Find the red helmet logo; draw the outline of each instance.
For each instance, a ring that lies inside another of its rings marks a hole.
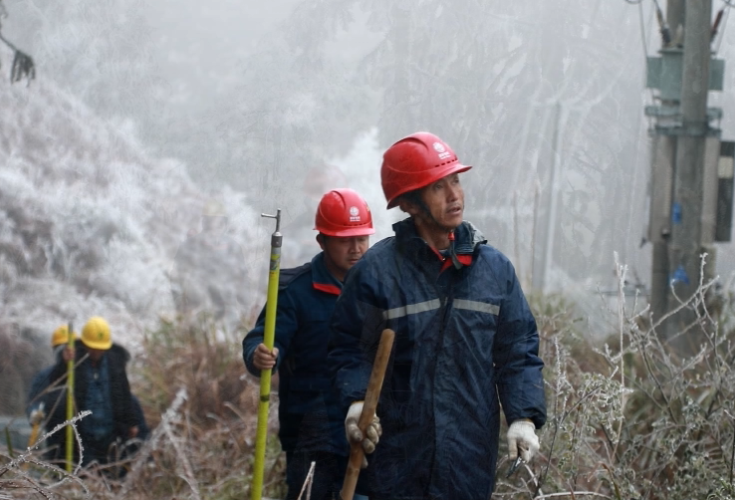
[[[357,207],[353,206],[349,208],[350,217],[350,221],[359,222],[360,220],[360,215],[359,210]]]

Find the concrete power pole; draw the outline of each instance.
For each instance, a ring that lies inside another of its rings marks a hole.
[[[725,222],[717,219],[717,168],[720,152],[719,129],[708,126],[711,120],[721,117],[721,110],[707,107],[708,90],[722,90],[724,62],[710,56],[712,0],[668,0],[666,26],[662,26],[664,45],[659,58],[648,57],[648,86],[659,89],[660,106],[647,106],[646,114],[657,119],[653,134],[649,239],[653,244],[651,303],[654,322],[693,296],[699,286],[701,255],[704,247],[716,240],[716,225]],[[667,322],[664,334],[669,338],[683,332],[696,321],[696,311],[686,307]],[[713,268],[714,256],[710,250],[709,264]]]
[[[667,81],[678,79],[674,68],[663,75],[663,69],[656,72],[661,81],[651,84],[651,60],[648,61],[649,85],[660,89],[659,98],[662,105],[646,110],[646,114],[654,116],[656,120],[652,146],[651,201],[649,232],[648,239],[653,244],[652,260],[651,307],[654,320],[658,320],[668,312],[669,262],[670,223],[669,218],[676,146],[676,135],[672,133],[678,123],[672,117],[676,115],[680,97],[674,88],[669,92],[665,92]],[[661,51],[663,57],[654,61],[661,61],[660,66],[664,66],[663,62],[675,56],[670,51],[680,52],[681,50],[671,38],[673,33],[681,32],[684,21],[684,0],[668,0],[666,11],[666,25],[661,27],[662,33],[665,28],[668,34],[662,36],[664,45]]]
[[[707,104],[709,81],[711,31],[710,26],[712,5],[710,0],[687,0],[685,10],[683,66],[681,92],[681,132],[677,138],[676,155],[671,212],[671,243],[669,247],[669,276],[673,286],[669,287],[668,306],[670,310],[677,306],[680,300],[688,300],[697,290],[700,280],[700,257],[702,250],[703,181],[705,166],[705,139],[710,132],[707,116]],[[690,308],[685,308],[674,316],[668,326],[667,336],[671,337],[684,331],[697,320],[696,312]]]

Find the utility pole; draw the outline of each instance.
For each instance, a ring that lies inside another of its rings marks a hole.
[[[669,249],[669,273],[671,285],[669,289],[668,304],[670,310],[677,306],[680,300],[686,301],[696,292],[700,281],[700,256],[702,252],[702,224],[705,139],[708,134],[707,101],[709,86],[709,77],[711,32],[710,28],[712,0],[687,0],[685,9],[683,65],[681,91],[681,132],[677,138],[676,155],[671,212],[671,243]],[[675,315],[669,323],[666,334],[669,338],[684,331],[697,320],[696,311],[690,308],[685,308]]]
[[[721,116],[721,110],[707,107],[708,90],[722,90],[724,61],[711,58],[712,31],[711,26],[712,0],[668,0],[666,22],[658,11],[663,45],[658,58],[648,57],[647,86],[659,89],[660,106],[647,106],[646,114],[656,119],[653,135],[649,239],[653,244],[651,299],[653,320],[658,321],[696,293],[700,280],[700,258],[704,246],[716,241],[716,225],[726,222],[717,219],[717,168],[720,152],[719,129],[710,127],[709,122]],[[667,321],[663,333],[668,339],[684,332],[697,321],[696,310],[686,307]],[[682,346],[692,340],[683,335],[677,345]],[[709,255],[711,268],[715,256]]]
[[[661,105],[646,110],[646,114],[655,116],[656,124],[653,135],[651,183],[651,207],[648,239],[653,244],[652,259],[651,308],[654,321],[663,317],[668,311],[669,268],[670,212],[674,165],[676,154],[676,135],[668,132],[675,130],[677,124],[675,119],[680,97],[674,89],[670,92],[665,91],[667,81],[677,79],[675,68],[663,75],[663,69],[658,73],[662,81],[657,85],[651,85],[651,60],[648,66],[649,76],[649,87],[654,86],[661,90],[659,94]],[[665,24],[660,25],[663,43],[661,63],[676,56],[669,51],[681,52],[672,37],[683,29],[685,0],[668,0]],[[663,21],[659,11],[659,24]]]
[[[554,127],[552,135],[551,153],[551,159],[547,185],[549,186],[547,205],[541,228],[538,227],[538,213],[540,209],[539,197],[539,189],[537,185],[535,196],[532,249],[532,287],[544,293],[548,291],[551,277],[550,272],[553,262],[556,231],[559,192],[557,184],[559,175],[558,171],[561,166],[561,142],[562,104],[558,100],[554,105]],[[539,248],[536,243],[537,231],[541,231],[540,244]]]
[[[553,155],[551,163],[549,205],[545,245],[544,249],[543,282],[543,291],[548,290],[552,281],[550,273],[553,263],[554,250],[555,246],[559,192],[558,179],[560,175],[559,171],[561,166],[561,133],[560,128],[562,121],[562,106],[560,102],[555,103],[555,113],[556,117],[553,138]]]

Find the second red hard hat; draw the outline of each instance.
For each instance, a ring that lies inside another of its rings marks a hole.
[[[371,212],[365,200],[354,190],[347,188],[331,190],[323,196],[317,209],[315,220],[315,229],[321,233],[329,236],[346,237],[369,235],[375,233],[373,226]]]

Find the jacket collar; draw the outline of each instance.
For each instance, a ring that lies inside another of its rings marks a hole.
[[[312,279],[312,284],[314,289],[335,295],[339,295],[341,293],[342,285],[327,269],[324,260],[324,254],[322,251],[315,256],[311,261]]]
[[[454,246],[456,254],[461,255],[472,254],[478,245],[486,243],[486,239],[472,223],[468,221],[463,221],[461,225],[456,228],[454,232],[455,237]],[[397,240],[403,243],[410,241],[414,238],[426,243],[418,234],[413,219],[410,217],[392,225]]]

